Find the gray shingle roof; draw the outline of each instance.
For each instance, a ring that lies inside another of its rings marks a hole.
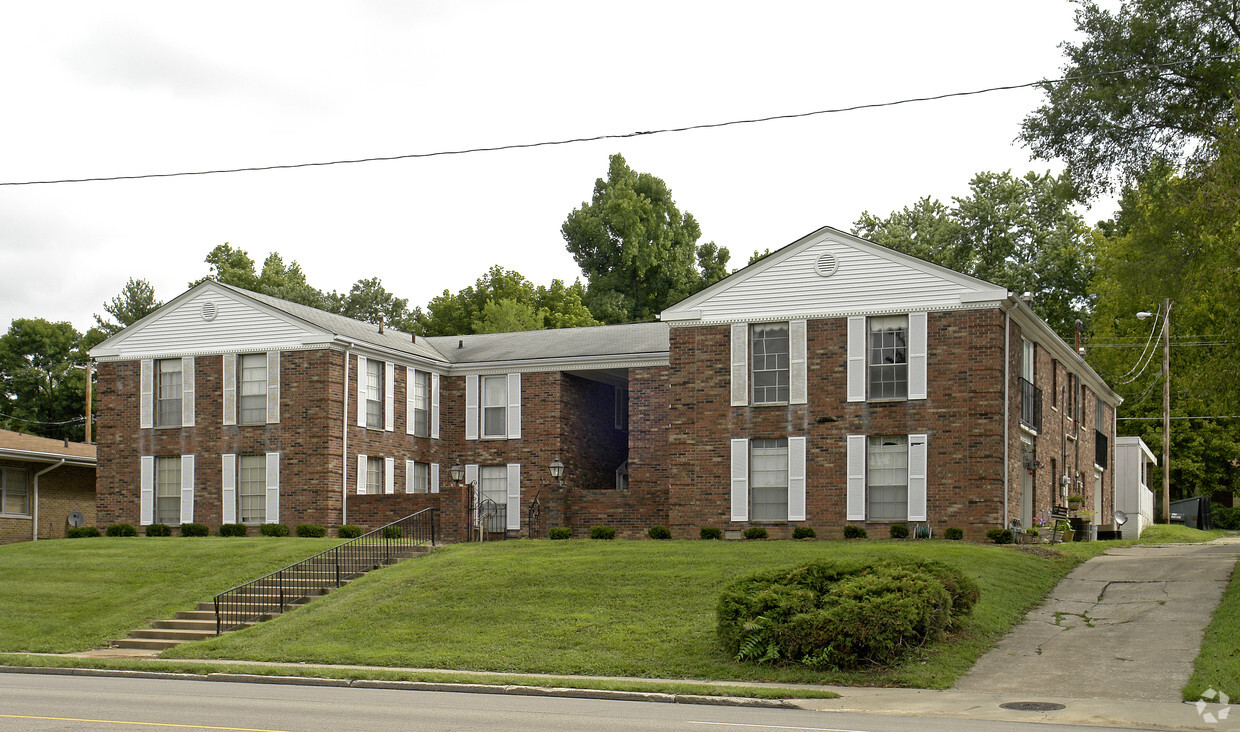
[[[466,363],[613,356],[618,357],[643,355],[654,356],[668,353],[669,347],[669,326],[661,322],[642,323],[491,334],[433,337],[425,339],[453,363],[460,364]]]

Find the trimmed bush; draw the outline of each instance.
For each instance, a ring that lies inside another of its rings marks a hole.
[[[394,540],[403,538],[404,534],[403,529],[399,526],[384,526],[381,532],[381,537],[384,539]],[[299,536],[301,536],[300,527],[299,528]]]
[[[361,526],[351,525],[343,525],[338,528],[338,538],[349,539],[356,538],[362,535],[364,531]]]
[[[722,539],[723,534],[722,529],[715,527],[708,526],[704,527],[700,527],[699,533],[700,539],[707,540],[717,540]]]
[[[66,538],[81,538],[100,537],[101,534],[97,527],[92,526],[70,527],[66,532]]]
[[[104,533],[110,537],[135,537],[138,535],[137,530],[134,526],[125,523],[109,525]]]
[[[160,523],[154,523],[148,525],[145,529],[145,535],[149,537],[168,537],[172,535],[172,528],[168,525]]]
[[[321,538],[326,537],[327,533],[326,529],[322,525],[308,524],[298,524],[295,532],[298,537],[307,538]]]
[[[964,533],[962,529],[957,527],[950,527],[944,530],[944,538],[948,540],[962,540],[964,537]]]
[[[910,532],[907,526],[903,524],[893,524],[889,530],[890,537],[894,539],[904,539],[908,538]]]
[[[996,544],[1010,544],[1014,543],[1014,536],[1011,530],[995,528],[987,531],[986,538]]]
[[[248,533],[248,526],[241,523],[234,523],[230,524],[221,524],[218,534],[222,537],[245,537]]]
[[[286,525],[274,523],[267,523],[260,526],[260,532],[263,536],[276,537],[286,537],[290,535],[289,529]]]
[[[552,540],[566,540],[571,538],[573,532],[571,528],[567,527],[551,527],[549,530],[549,538]]]
[[[753,540],[768,539],[768,533],[766,529],[762,527],[750,527],[743,530],[743,535],[746,540]]]
[[[590,534],[591,539],[604,540],[610,540],[615,538],[616,530],[612,527],[603,525],[591,527]]]
[[[812,527],[806,526],[798,526],[793,529],[793,533],[792,535],[793,539],[816,539],[816,532]]]
[[[180,526],[180,534],[184,537],[204,537],[209,536],[209,528],[204,524],[196,523],[182,523]]]
[[[664,540],[671,539],[671,533],[669,529],[662,525],[653,525],[647,531],[649,538],[657,540]]]
[[[1240,507],[1231,508],[1218,504],[1212,504],[1210,508],[1210,521],[1211,527],[1215,529],[1232,530],[1240,530]]]
[[[853,525],[847,525],[844,527],[843,534],[845,539],[863,539],[867,538],[867,533],[865,529],[861,527]]]

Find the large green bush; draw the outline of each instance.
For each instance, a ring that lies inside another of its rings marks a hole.
[[[1223,506],[1219,504],[1212,504],[1210,517],[1211,523],[1211,527],[1215,529],[1234,530],[1240,530],[1240,507],[1231,508]]]
[[[132,525],[125,523],[109,525],[105,530],[105,534],[110,537],[137,537],[137,529]]]
[[[870,665],[890,665],[907,650],[943,636],[977,601],[979,594],[977,583],[953,567],[929,560],[894,560],[868,564],[859,560],[821,560],[794,568],[758,574],[733,583],[722,593],[717,610],[719,639],[724,649],[739,660],[763,663],[800,663],[823,669],[846,669]]]
[[[666,540],[671,538],[671,533],[669,529],[662,525],[653,525],[648,529],[647,534],[651,539],[660,540]]]
[[[350,539],[360,537],[364,532],[361,526],[353,525],[349,525],[341,525],[338,529],[338,537],[344,539]]]
[[[260,526],[260,532],[263,536],[278,537],[287,537],[290,533],[289,529],[286,525],[275,523],[265,523]]]
[[[219,535],[223,537],[243,537],[247,535],[248,531],[248,526],[242,523],[220,524],[219,531]]]
[[[172,529],[169,525],[160,523],[152,523],[145,527],[145,535],[149,537],[168,537],[172,535]]]
[[[204,537],[209,536],[209,527],[204,524],[195,522],[189,522],[180,524],[180,532],[182,537]]]
[[[718,540],[722,539],[723,533],[719,527],[705,526],[699,529],[700,539],[707,540]]]
[[[296,536],[304,538],[321,538],[326,537],[327,533],[326,528],[320,525],[312,524],[298,524],[295,530]]]
[[[571,539],[573,531],[570,527],[551,527],[549,530],[549,538],[552,540],[564,540]]]
[[[598,525],[591,527],[590,534],[591,539],[600,540],[610,540],[615,538],[616,530],[612,527],[605,525]]]

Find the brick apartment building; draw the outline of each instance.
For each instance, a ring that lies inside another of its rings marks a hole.
[[[624,536],[639,537],[653,524],[667,524],[677,538],[696,537],[701,525],[734,532],[756,524],[781,537],[803,524],[834,536],[845,523],[881,530],[893,523],[959,526],[973,537],[1018,518],[1026,525],[1072,493],[1082,493],[1100,518],[1112,510],[1114,413],[1120,398],[1023,302],[1003,289],[825,227],[668,309],[659,322],[562,330],[420,338],[213,282],[202,283],[91,351],[99,362],[98,523],[267,523],[378,526],[427,506],[440,508],[441,536],[461,541],[481,522],[492,535],[544,536],[550,526],[612,525]],[[557,459],[566,469],[558,481],[549,468]]]
[[[0,429],[0,544],[46,539],[64,538],[71,523],[89,525],[95,524],[95,475],[96,449],[94,445],[51,439]]]

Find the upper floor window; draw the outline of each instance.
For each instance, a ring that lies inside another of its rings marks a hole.
[[[903,316],[868,317],[868,353],[869,395],[870,399],[902,399],[908,397],[908,316]]]
[[[422,371],[412,371],[412,379],[409,387],[412,391],[413,435],[423,437],[430,436],[430,373]]]
[[[369,359],[366,362],[366,427],[372,429],[384,429],[385,424],[384,405],[384,361]]]
[[[29,488],[28,474],[25,470],[12,468],[0,469],[0,513],[12,515],[30,515]]]
[[[481,376],[482,408],[482,437],[507,437],[508,380],[507,375]]]
[[[156,395],[156,426],[182,426],[182,386],[183,382],[182,365],[182,359],[179,358],[156,360],[156,376],[157,380]]]
[[[163,524],[176,525],[181,523],[182,456],[170,456],[168,457],[156,457],[155,463],[154,522]]]
[[[239,420],[241,424],[262,424],[267,422],[267,354],[247,354],[240,356]]]
[[[752,369],[753,403],[785,403],[789,402],[790,386],[790,350],[789,329],[787,323],[753,324],[751,333],[752,349]]]

